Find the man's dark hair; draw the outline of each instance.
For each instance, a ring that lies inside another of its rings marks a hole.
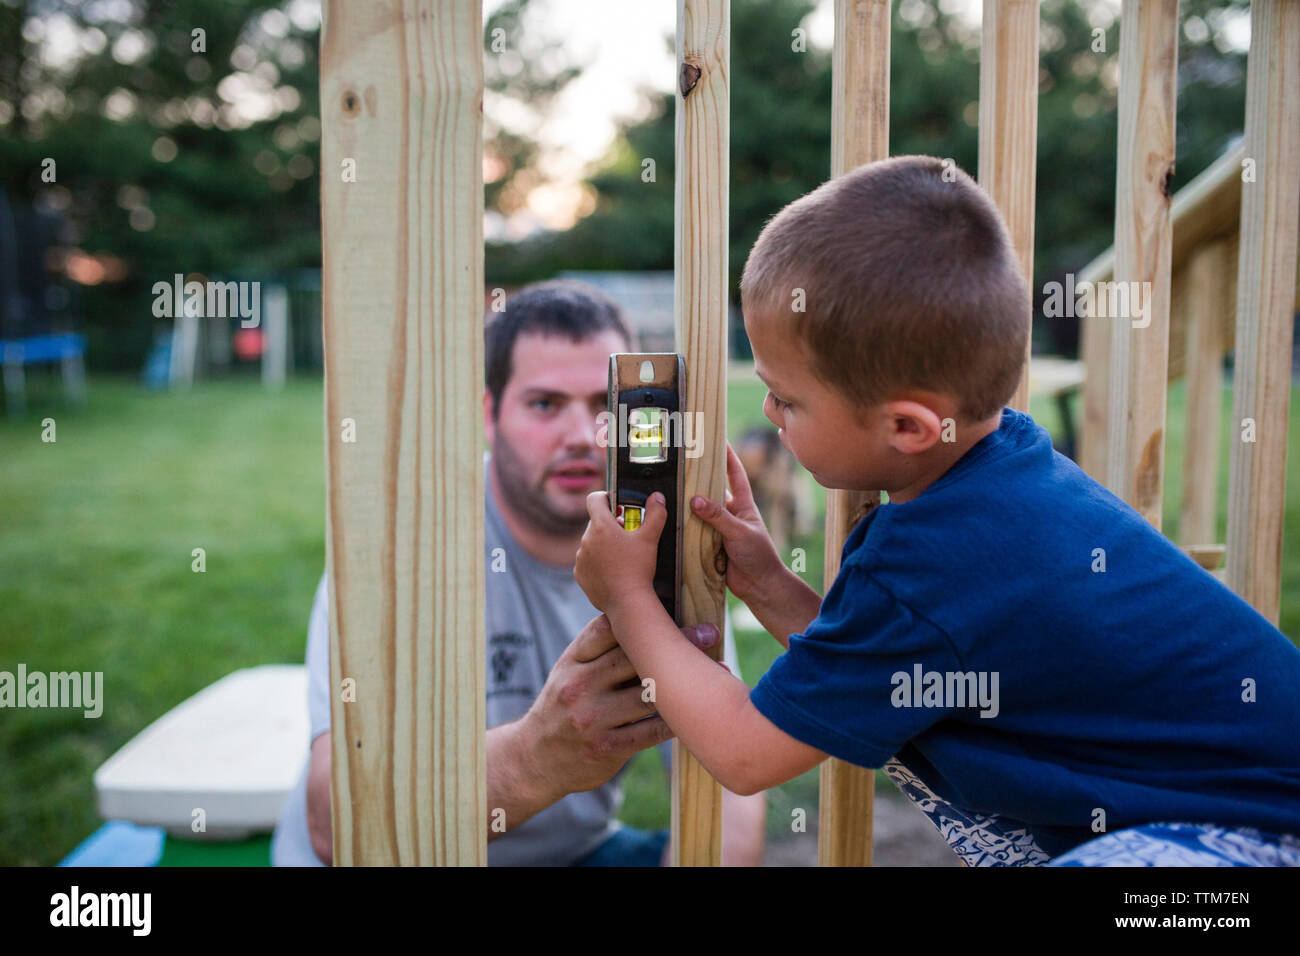
[[[621,307],[607,295],[591,286],[572,280],[550,280],[528,285],[508,297],[505,312],[488,313],[485,335],[485,372],[486,386],[492,398],[493,419],[498,415],[501,396],[513,372],[513,349],[518,336],[528,333],[564,337],[577,344],[606,331],[613,331],[623,338],[631,351],[634,339],[626,323]]]

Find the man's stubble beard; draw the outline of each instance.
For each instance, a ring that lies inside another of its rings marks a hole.
[[[498,430],[492,444],[492,463],[506,506],[520,519],[542,533],[565,537],[574,537],[584,531],[589,519],[584,509],[579,515],[571,516],[560,513],[550,507],[545,493],[546,467],[536,486],[528,485],[528,470],[525,462]]]

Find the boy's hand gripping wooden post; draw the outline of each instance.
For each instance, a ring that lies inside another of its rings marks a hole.
[[[682,501],[700,493],[717,502],[725,499],[725,450],[728,289],[729,61],[729,0],[678,0],[676,43],[679,68],[675,144],[675,314],[677,351],[683,355],[686,368],[685,414],[696,416],[700,455],[683,462]],[[672,769],[672,865],[719,865],[721,861],[721,789],[692,755],[674,739]],[[725,597],[720,536],[701,521],[685,521],[682,544],[681,626],[710,622],[725,634]],[[710,655],[717,659],[723,649],[721,640]]]
[[[333,847],[337,864],[485,864],[486,854],[483,476],[482,472],[483,274],[481,162],[482,24],[479,0],[334,0],[324,5],[321,40],[323,286],[327,471],[327,563],[330,593]]]

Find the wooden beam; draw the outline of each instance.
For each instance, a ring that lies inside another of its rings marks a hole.
[[[889,128],[890,0],[836,0],[833,58],[831,176],[836,177],[866,163],[888,157]],[[819,810],[819,864],[825,866],[871,866],[874,798],[874,771],[832,758],[821,764]],[[824,589],[829,589],[838,573],[843,543],[868,504],[880,502],[880,493],[827,490],[824,551]]]
[[[1223,545],[1204,544],[1200,545],[1183,546],[1183,551],[1201,567],[1212,572],[1219,571],[1222,567],[1227,548]]]
[[[1279,612],[1293,321],[1296,292],[1297,229],[1300,216],[1300,70],[1300,3],[1295,0],[1252,0],[1251,43],[1248,64],[1245,139],[1246,155],[1255,161],[1254,181],[1243,183],[1242,194],[1235,359],[1233,433],[1227,533],[1227,573],[1230,586],[1276,626]]]
[[[483,282],[481,157],[482,25],[479,0],[334,0],[323,7],[321,43],[323,301],[327,470],[327,564],[330,590],[333,858],[340,865],[481,865],[486,863],[484,561],[481,395],[483,378],[482,290]],[[354,702],[340,694],[344,680],[353,682]]]
[[[1140,319],[1131,308],[1122,315],[1107,317],[1111,332],[1108,486],[1159,529],[1161,517],[1166,404],[1172,235],[1170,183],[1174,169],[1178,0],[1127,0],[1121,12],[1118,162],[1115,239],[1115,281],[1139,294],[1147,309]]]
[[[676,42],[679,67],[676,118],[674,309],[677,347],[686,365],[686,410],[700,414],[701,456],[685,460],[683,480],[683,502],[697,493],[722,502],[726,487],[726,391],[728,292],[729,112],[729,0],[678,0]],[[713,866],[721,864],[721,788],[676,738],[672,744],[672,865]],[[725,618],[725,588],[719,564],[723,554],[720,536],[700,521],[686,521],[683,533],[681,625],[712,622],[722,631]],[[721,641],[712,656],[721,654]]]
[[[890,60],[890,0],[835,0],[833,57],[831,175],[837,177],[863,164],[887,158],[889,154]]]
[[[1093,479],[1104,484],[1108,477],[1110,385],[1110,362],[1111,328],[1109,320],[1080,315],[1080,355],[1084,368],[1085,377],[1081,391],[1082,413],[1079,431],[1078,464]]]
[[[1179,526],[1179,538],[1184,546],[1205,546],[1217,541],[1218,472],[1221,422],[1224,344],[1222,339],[1223,312],[1230,309],[1227,241],[1220,239],[1206,245],[1193,254],[1184,273],[1187,290],[1186,320],[1187,324],[1186,345],[1187,392],[1184,448],[1182,509]]]
[[[1021,270],[1030,289],[1032,313],[1033,266],[1039,66],[1039,0],[984,0],[980,62],[978,182],[995,202],[1006,221]],[[1032,335],[1026,345],[1024,370],[1017,390],[1010,402],[1011,407],[1027,412],[1029,408],[1029,364],[1032,347]]]

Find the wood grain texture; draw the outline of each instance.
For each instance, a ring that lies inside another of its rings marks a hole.
[[[1161,522],[1171,275],[1172,228],[1170,182],[1174,166],[1178,0],[1131,0],[1122,7],[1120,39],[1120,76],[1114,281],[1137,284],[1148,310],[1142,319],[1130,314],[1108,318],[1111,330],[1108,487],[1159,529]]]
[[[1229,298],[1228,241],[1219,239],[1202,247],[1192,255],[1187,269],[1175,277],[1175,287],[1186,286],[1187,391],[1183,473],[1183,496],[1179,529],[1180,540],[1184,546],[1205,546],[1215,543],[1223,376],[1223,314],[1232,310],[1234,303]]]
[[[327,558],[330,592],[333,835],[335,862],[342,865],[483,865],[486,861],[484,582],[482,439],[482,20],[478,0],[335,0],[324,5],[321,46],[323,285],[327,478]],[[355,681],[355,702],[343,702],[338,688],[346,677]],[[355,182],[344,182],[345,160],[355,161]],[[355,422],[355,442],[345,441],[344,419]]]
[[[1006,221],[1019,265],[1028,285],[1033,283],[1033,266],[1039,66],[1039,0],[984,0],[980,62],[978,182],[994,201]],[[1032,337],[1026,343],[1024,372],[1009,406],[1027,413],[1029,406],[1029,365]]]
[[[725,498],[726,476],[725,447],[728,289],[729,113],[729,0],[678,0],[676,43],[680,79],[676,102],[675,257],[674,305],[677,347],[686,363],[686,411],[700,414],[701,456],[685,459],[682,501],[699,493],[719,502]],[[673,865],[714,866],[721,864],[721,789],[691,754],[674,739],[671,790],[672,825],[671,858]],[[725,614],[721,536],[699,521],[685,521],[682,545],[682,625],[711,622],[723,630]],[[719,657],[720,643],[710,656]]]
[[[1295,0],[1254,0],[1251,6],[1252,26],[1247,81],[1245,150],[1256,163],[1255,183],[1243,183],[1238,283],[1232,455],[1230,468],[1226,568],[1229,585],[1274,625],[1278,623],[1290,383],[1290,362],[1296,286],[1297,233],[1300,216],[1300,37],[1300,3]],[[1243,421],[1249,418],[1255,423],[1255,441],[1243,441]]]
[[[1081,392],[1081,419],[1079,427],[1078,464],[1093,479],[1104,484],[1107,480],[1109,461],[1110,355],[1111,326],[1108,319],[1080,316],[1080,358],[1084,367],[1085,376]],[[1080,273],[1081,282],[1086,274]]]
[[[837,177],[860,165],[889,157],[889,152],[890,58],[890,0],[835,0],[832,97],[831,176]]]
[[[836,177],[866,163],[889,157],[889,122],[890,0],[836,0],[833,59],[831,176]],[[871,866],[873,825],[874,771],[832,758],[820,767],[819,827],[819,864],[823,866]],[[827,489],[824,549],[824,589],[829,589],[838,573],[843,543],[868,506],[880,502],[880,493]]]
[[[820,809],[818,821],[819,865],[840,867],[871,866],[873,859],[874,785],[876,771],[833,758],[821,763],[819,774]]]

